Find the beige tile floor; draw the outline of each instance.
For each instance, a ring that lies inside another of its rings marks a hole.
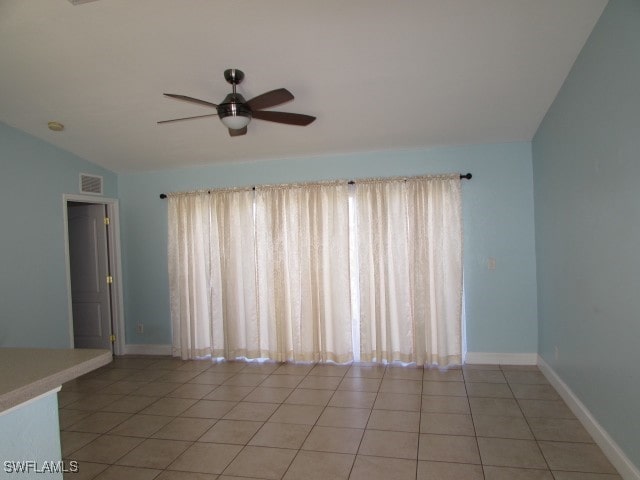
[[[110,365],[64,385],[59,397],[63,459],[79,461],[79,473],[65,475],[65,479],[248,480],[322,480],[341,479],[364,480],[613,480],[621,478],[565,404],[536,367],[472,366],[444,371],[407,367],[314,365],[190,362],[167,358],[126,358],[117,358]]]

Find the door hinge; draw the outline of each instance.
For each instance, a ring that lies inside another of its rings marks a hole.
[[[110,218],[108,217],[104,217],[104,225],[110,225]]]
[[[110,339],[111,343],[115,343],[116,337],[115,335],[110,335]]]
[[[112,284],[113,282],[113,277],[110,275],[109,274],[106,278],[107,284]]]

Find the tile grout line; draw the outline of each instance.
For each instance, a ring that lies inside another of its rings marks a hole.
[[[348,478],[350,478],[356,463],[361,446],[366,432],[367,426],[370,420],[374,407],[379,395],[381,386],[385,375],[387,370],[387,366],[385,364],[382,376],[380,379],[380,383],[377,388],[375,394],[376,394],[370,409],[369,410],[369,415],[363,429],[363,432],[359,442],[358,441],[358,446],[354,455],[354,460],[352,464],[350,469]],[[356,377],[359,378],[369,378],[367,377]]]
[[[425,369],[423,365],[421,385],[420,392],[420,406],[418,420],[418,438],[416,456],[416,462],[415,466],[416,470],[415,475],[415,480],[418,480],[418,471],[420,463],[420,446],[422,435],[422,419],[423,409],[424,395]]]
[[[461,367],[461,371],[462,375],[466,401],[469,408],[469,412],[474,433],[474,438],[476,446],[478,453],[478,458],[480,462],[480,466],[482,474],[483,479],[487,478],[486,477],[485,466],[482,457],[479,444],[477,431],[472,410],[471,409],[468,389],[467,388],[467,380],[465,372],[463,367]]]
[[[537,448],[547,467],[547,471],[551,474],[552,477],[555,477],[547,460],[547,459],[541,449],[537,439],[529,422],[527,417],[522,409],[520,403],[516,397],[515,394],[507,377],[504,373],[502,366],[500,366],[500,370],[505,378],[505,380],[510,391],[519,410],[523,417],[526,424],[530,431]]]

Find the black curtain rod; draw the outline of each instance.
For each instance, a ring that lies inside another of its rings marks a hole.
[[[468,174],[462,174],[460,175],[460,179],[464,179],[469,180],[472,178],[472,174],[470,173],[466,173]],[[166,199],[167,197],[167,195],[163,193],[162,192],[159,196],[160,199]],[[347,183],[351,185],[356,183],[357,182],[352,180]],[[253,187],[253,190],[255,190],[255,187]]]

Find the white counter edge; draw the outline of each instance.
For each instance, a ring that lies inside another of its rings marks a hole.
[[[80,361],[56,372],[49,374],[20,387],[0,395],[0,416],[8,410],[18,406],[22,405],[26,402],[59,388],[62,384],[110,363],[112,359],[112,353],[108,350],[97,352],[94,357]]]

